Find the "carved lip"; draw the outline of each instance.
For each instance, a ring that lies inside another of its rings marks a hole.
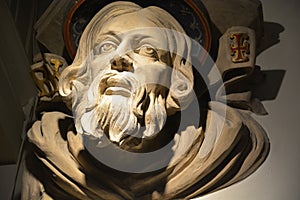
[[[127,77],[121,77],[117,75],[113,75],[103,78],[100,84],[100,90],[102,94],[109,95],[121,95],[127,97],[128,97],[131,95],[132,85],[126,78]]]
[[[120,95],[126,97],[130,97],[131,93],[128,89],[121,87],[107,87],[105,91],[104,92],[105,95]]]

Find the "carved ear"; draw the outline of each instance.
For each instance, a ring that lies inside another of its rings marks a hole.
[[[193,98],[193,83],[194,85],[193,77],[192,64],[180,56],[176,55],[173,62],[173,70],[171,80],[171,84],[168,97],[167,98],[167,111],[168,115],[174,114],[174,113],[178,111],[183,110],[188,107],[188,105],[192,102]]]

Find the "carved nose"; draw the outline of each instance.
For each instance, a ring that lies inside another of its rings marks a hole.
[[[133,64],[131,60],[129,59],[131,58],[120,57],[116,57],[118,58],[114,58],[110,61],[111,67],[111,69],[116,70],[120,72],[125,71],[133,72]]]

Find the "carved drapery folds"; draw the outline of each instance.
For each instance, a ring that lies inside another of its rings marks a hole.
[[[32,128],[28,133],[29,141],[35,145],[36,149],[28,155],[28,170],[41,179],[36,181],[39,186],[23,192],[24,199],[42,194],[42,198],[49,195],[54,199],[67,199],[71,197],[79,199],[173,199],[184,198],[189,199],[193,197],[206,194],[226,187],[243,179],[253,172],[264,161],[268,151],[267,137],[261,126],[249,115],[248,111],[244,111],[228,108],[226,115],[226,126],[219,127],[217,119],[225,117],[213,112],[208,112],[208,128],[204,132],[202,128],[189,127],[174,139],[175,155],[188,140],[194,140],[193,145],[187,150],[185,154],[175,160],[163,170],[144,174],[134,174],[118,172],[96,161],[84,147],[81,136],[68,127],[72,122],[71,117],[60,113],[46,113]],[[221,111],[226,105],[216,102],[210,102]],[[63,124],[64,130],[58,127],[58,120]],[[210,118],[214,119],[214,124],[210,124]],[[223,129],[217,136],[219,128]]]

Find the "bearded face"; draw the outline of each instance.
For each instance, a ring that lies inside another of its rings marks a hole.
[[[193,74],[190,55],[191,41],[182,34],[183,30],[176,20],[164,11],[155,7],[150,7],[145,9],[137,8],[133,11],[121,10],[118,16],[115,12],[108,13],[100,11],[91,21],[82,35],[76,57],[72,65],[65,69],[60,78],[60,94],[65,97],[67,104],[72,98],[72,108],[77,132],[104,141],[110,140],[120,145],[125,141],[132,140],[132,137],[139,138],[151,139],[161,132],[160,136],[164,134],[162,130],[167,117],[186,108],[194,98],[193,91]]]
[[[166,106],[166,99],[168,92],[172,70],[169,66],[170,64],[170,54],[160,45],[165,44],[166,39],[164,35],[156,29],[153,31],[138,28],[138,25],[154,26],[153,22],[147,20],[142,22],[127,20],[136,14],[130,14],[126,17],[117,17],[108,24],[103,27],[97,36],[96,43],[90,56],[86,64],[89,75],[82,79],[79,78],[73,82],[73,112],[75,116],[76,131],[99,138],[106,136],[113,142],[120,144],[130,136],[141,138],[153,138],[162,129],[167,117]],[[119,27],[123,27],[126,23],[126,29]]]

